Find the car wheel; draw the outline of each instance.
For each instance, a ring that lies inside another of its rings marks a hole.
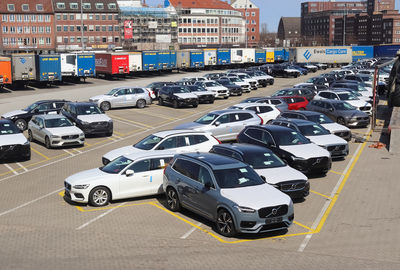
[[[180,203],[178,195],[175,189],[170,187],[170,188],[167,189],[167,195],[166,193],[167,199],[167,205],[168,209],[174,212],[180,211],[181,206]]]
[[[31,142],[33,142],[34,138],[33,140],[33,135],[31,130],[28,130],[28,140]]]
[[[230,97],[228,96],[224,96],[224,99],[228,99]]]
[[[198,106],[198,102],[194,103],[193,106],[192,104],[193,108],[197,108]]]
[[[160,96],[158,99],[158,103],[160,106],[164,106],[162,105],[164,104],[162,99]]]
[[[338,117],[337,119],[337,123],[342,125],[346,125],[345,121],[343,117]]]
[[[223,209],[222,209],[218,212],[216,224],[216,228],[219,234],[220,234],[227,237],[231,237],[235,235],[236,234],[236,230],[235,228],[233,219],[231,215],[227,210]]]
[[[107,111],[111,109],[111,106],[109,102],[103,102],[100,104],[100,108],[104,111]]]
[[[215,103],[214,102],[214,99],[213,99],[208,102],[211,104]]]
[[[26,130],[27,126],[27,122],[26,121],[22,119],[18,119],[15,123],[16,126],[22,131]]]
[[[45,139],[45,146],[47,149],[51,149],[51,145],[50,140],[48,136],[46,136]]]
[[[136,106],[136,107],[141,109],[145,107],[146,105],[146,101],[142,99],[141,99],[137,101]]]
[[[108,189],[104,187],[95,187],[90,193],[89,197],[89,201],[92,206],[99,207],[104,206],[108,204],[110,200],[110,193]]]
[[[177,100],[174,100],[173,103],[173,108],[176,108],[174,109],[179,108],[179,105]]]
[[[242,96],[242,93],[240,93],[236,96]]]
[[[107,132],[106,135],[107,137],[111,137],[113,134],[112,130],[111,132]]]

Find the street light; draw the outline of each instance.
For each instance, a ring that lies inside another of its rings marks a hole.
[[[245,9],[245,47],[248,48],[248,30],[247,26],[248,28],[247,17],[247,10],[248,0],[246,0]]]
[[[347,3],[345,3],[345,10],[343,18],[343,46],[345,45],[346,31],[346,23],[347,7]]]
[[[80,1],[81,7],[81,41],[82,51],[84,51],[85,50],[84,45],[84,31],[83,16],[83,8],[82,4],[83,6],[82,0]]]

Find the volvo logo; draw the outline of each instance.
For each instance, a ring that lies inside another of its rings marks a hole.
[[[275,208],[273,209],[272,209],[271,213],[273,214],[271,215],[276,215],[278,210]]]
[[[296,188],[296,184],[292,184],[291,186],[291,190],[297,189]]]
[[[316,160],[312,165],[315,165],[320,163],[321,161],[321,159],[319,158],[317,159]]]
[[[306,59],[307,60],[309,60],[312,54],[310,54],[312,53],[308,50],[307,49],[303,55]]]

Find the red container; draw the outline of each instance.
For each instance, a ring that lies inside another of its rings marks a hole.
[[[116,75],[129,74],[129,56],[128,54],[118,53],[96,53],[95,55],[95,59],[96,73],[99,74],[112,75]]]
[[[12,80],[11,63],[11,59],[8,57],[0,57],[0,87],[1,87],[6,84],[12,84]]]

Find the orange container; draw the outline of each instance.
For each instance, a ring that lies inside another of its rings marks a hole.
[[[5,57],[0,57],[0,85],[8,84],[12,84],[12,80],[11,63],[11,58]]]

